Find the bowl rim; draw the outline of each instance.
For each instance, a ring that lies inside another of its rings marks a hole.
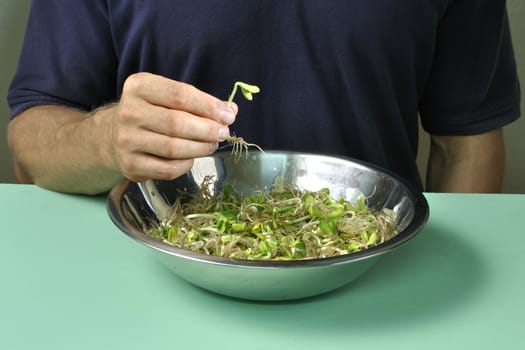
[[[155,239],[133,225],[126,220],[122,206],[122,199],[129,187],[136,186],[137,182],[125,179],[115,185],[107,195],[106,210],[112,221],[121,231],[134,240],[155,250],[181,258],[211,264],[243,268],[279,268],[322,267],[348,263],[371,258],[388,252],[397,248],[417,235],[424,227],[430,215],[430,210],[427,200],[423,193],[405,179],[397,174],[380,166],[354,158],[345,156],[292,151],[272,150],[263,152],[261,156],[275,154],[300,155],[322,157],[355,163],[360,166],[392,178],[402,186],[414,204],[414,216],[406,228],[391,239],[373,247],[357,252],[332,257],[282,261],[278,260],[262,260],[238,259],[215,256],[180,248]],[[219,151],[204,158],[223,156],[231,151]]]

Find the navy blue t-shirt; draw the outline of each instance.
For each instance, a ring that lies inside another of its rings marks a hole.
[[[119,99],[124,81],[132,73],[146,71],[189,83],[222,99],[226,99],[235,81],[239,80],[259,85],[262,91],[250,102],[237,98],[241,110],[231,132],[267,149],[283,149],[349,156],[377,164],[398,173],[417,185],[421,185],[415,161],[418,141],[418,114],[425,129],[432,134],[451,135],[476,134],[503,126],[519,116],[519,90],[504,0],[227,0],[41,0],[33,1],[19,66],[8,95],[12,118],[31,106],[42,104],[59,104],[89,110]]]

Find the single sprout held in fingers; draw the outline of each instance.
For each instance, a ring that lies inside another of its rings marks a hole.
[[[243,154],[246,159],[248,156],[248,151],[249,147],[255,147],[260,151],[264,153],[261,147],[256,144],[247,142],[241,137],[236,137],[235,135],[231,135],[226,138],[227,143],[232,146],[232,153],[234,156],[234,161],[236,162],[240,160],[243,156]],[[238,89],[239,89],[244,97],[249,101],[253,100],[253,94],[260,93],[260,88],[257,86],[237,81],[239,82],[235,82],[233,89],[228,99],[228,105],[231,104]]]

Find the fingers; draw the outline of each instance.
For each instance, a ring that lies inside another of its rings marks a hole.
[[[219,99],[200,90],[191,85],[148,73],[137,73],[127,78],[123,90],[124,92],[128,92],[151,104],[174,110],[184,111],[194,115],[210,119],[225,125],[229,125],[234,122],[238,107],[234,104],[228,105],[228,103]]]
[[[194,158],[205,156],[215,151],[219,142],[225,140],[229,134],[228,126],[234,122],[238,108],[236,104],[229,104],[188,84],[171,80],[163,77],[147,73],[138,73],[129,77],[124,84],[122,95],[115,112],[112,133],[116,166],[124,176],[134,181],[141,181],[145,179],[172,179],[183,174],[190,169]]]
[[[145,154],[136,154],[133,158],[123,159],[123,163],[125,171],[123,173],[124,176],[132,181],[139,182],[150,179],[167,180],[172,180],[188,172],[193,167],[193,159],[171,160],[153,157]]]
[[[146,154],[167,159],[180,159],[195,158],[209,155],[215,151],[218,146],[218,142],[203,142],[171,137],[165,135],[152,133],[146,130],[141,130],[132,132],[120,131],[118,137],[117,141],[119,148],[127,151],[124,153],[142,154]]]
[[[120,111],[122,118],[127,118],[127,123],[134,124],[142,129],[145,129],[155,133],[189,140],[204,142],[215,142],[224,141],[229,134],[229,128],[210,119],[199,117],[183,111],[175,110],[157,106],[148,106],[144,104],[144,106],[133,106],[132,111],[127,112],[123,110]],[[143,117],[147,115],[147,118]]]
[[[138,132],[130,133],[120,132],[118,139],[118,154],[120,171],[124,176],[133,181],[142,181],[148,179],[171,180],[181,175],[190,170],[193,163],[193,159],[211,154],[217,149],[218,144],[185,140],[178,138],[174,138],[164,135],[155,134],[145,130]]]

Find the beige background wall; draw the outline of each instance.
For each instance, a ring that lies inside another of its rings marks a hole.
[[[0,183],[5,182],[14,182],[14,176],[12,168],[10,155],[7,147],[6,134],[6,128],[8,121],[9,110],[7,106],[6,97],[8,85],[16,67],[16,62],[23,37],[30,0],[2,0],[0,3]]]
[[[8,110],[5,98],[9,82],[14,72],[24,30],[30,0],[1,0],[0,5],[0,182],[14,182],[14,177],[11,165],[11,161],[7,146],[5,132],[8,120]],[[511,193],[525,193],[525,116],[515,123],[505,128],[507,151],[507,170],[504,182],[504,192]],[[525,115],[525,0],[508,0],[508,7],[519,71],[522,82],[523,96],[522,109]],[[423,176],[425,176],[425,160],[428,153],[428,135],[422,134],[420,145],[419,163]]]
[[[525,1],[521,0],[510,0],[508,3],[509,13],[513,34],[514,47],[516,52],[519,75],[521,79],[522,93],[522,118],[512,125],[506,128],[505,132],[507,148],[507,173],[504,184],[504,191],[511,193],[525,193]]]

